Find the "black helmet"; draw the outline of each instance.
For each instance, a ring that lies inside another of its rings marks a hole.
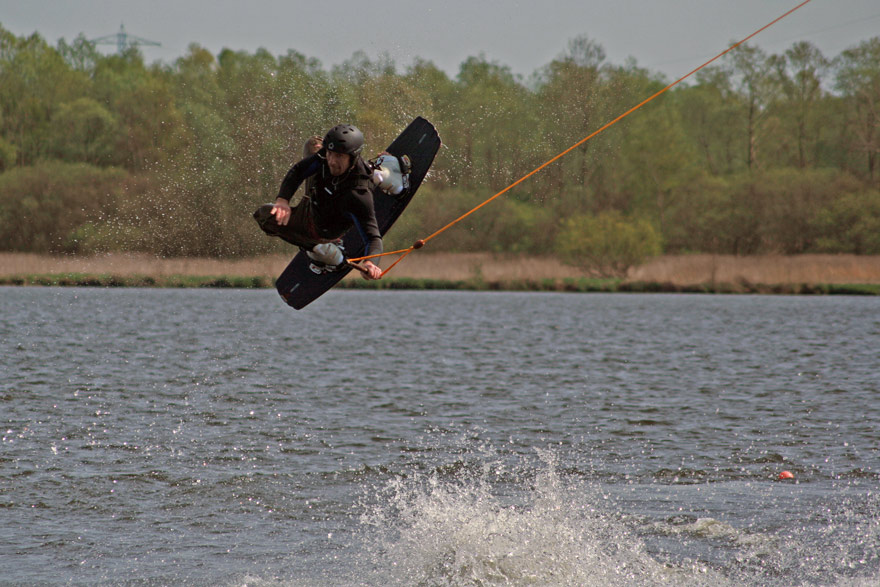
[[[357,155],[362,151],[364,144],[364,137],[361,131],[354,126],[345,124],[338,125],[329,130],[323,140],[323,147],[329,151],[353,155]]]

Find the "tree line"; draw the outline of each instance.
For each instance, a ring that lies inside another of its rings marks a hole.
[[[388,247],[406,247],[497,192],[666,85],[669,80],[630,61],[622,65],[607,63],[603,48],[585,36],[571,40],[563,54],[525,79],[483,56],[467,58],[454,78],[421,58],[402,69],[389,58],[371,59],[361,53],[332,68],[293,50],[282,56],[225,49],[216,55],[195,44],[175,62],[147,64],[136,47],[122,54],[103,55],[83,36],[51,46],[38,34],[20,38],[0,27],[0,250],[42,252],[144,251],[166,256],[245,256],[289,249],[259,232],[249,213],[260,204],[273,200],[285,171],[301,156],[303,141],[342,121],[357,125],[367,136],[367,150],[377,154],[418,114],[436,124],[444,143],[425,186],[388,237]],[[880,36],[828,58],[810,42],[798,42],[780,54],[768,54],[755,46],[744,45],[509,192],[431,244],[432,251],[489,251],[556,255],[610,275],[650,254],[705,252],[737,254],[842,252],[880,255]]]

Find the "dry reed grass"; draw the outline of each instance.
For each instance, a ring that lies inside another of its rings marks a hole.
[[[728,255],[695,254],[678,256],[660,256],[630,270],[627,281],[671,283],[678,286],[725,283],[781,284],[880,284],[880,256],[834,255],[823,255],[819,254],[792,256],[772,255],[743,257]]]
[[[701,255],[661,256],[631,270],[626,281],[668,283],[680,286],[721,283],[802,284],[880,284],[880,256],[824,255],[738,257],[728,255]],[[275,277],[283,270],[289,260],[289,256],[275,255],[245,259],[161,258],[137,254],[113,254],[87,257],[42,255],[22,253],[0,253],[0,276],[33,275],[53,275],[70,273],[127,276],[165,277],[177,275],[200,276]],[[455,254],[414,252],[395,267],[388,277],[459,281],[478,278],[488,281],[509,281],[578,278],[590,276],[586,271],[562,264],[554,258],[472,253]]]
[[[276,277],[284,268],[291,257],[278,255],[232,260],[197,258],[178,258],[164,259],[138,254],[113,254],[87,257],[42,255],[21,253],[0,253],[0,276],[29,275],[49,275],[70,273],[89,274],[107,274],[119,276],[134,276],[165,277],[174,275],[207,276]],[[389,277],[427,279],[463,280],[479,277],[489,281],[529,278],[533,279],[579,277],[586,276],[585,272],[575,267],[567,266],[552,258],[505,256],[495,256],[487,253],[441,254],[414,253],[407,257],[389,273]],[[386,261],[382,264],[387,267],[392,261]]]
[[[119,276],[134,276],[165,277],[173,275],[204,276],[214,276],[231,275],[251,277],[273,275],[283,269],[286,262],[285,258],[280,256],[235,260],[188,258],[175,258],[165,259],[143,254],[111,254],[85,257],[75,256],[55,256],[24,253],[0,253],[0,275],[50,275],[70,273],[89,274],[107,274]]]

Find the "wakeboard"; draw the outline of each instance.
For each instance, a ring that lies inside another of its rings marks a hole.
[[[386,148],[386,152],[396,157],[408,157],[411,167],[406,188],[398,195],[389,194],[377,187],[373,189],[374,206],[380,233],[384,236],[401,214],[412,199],[428,172],[441,144],[437,130],[431,123],[419,116]],[[352,270],[351,265],[338,271],[316,274],[310,267],[311,259],[301,250],[276,280],[276,289],[287,304],[295,309],[302,309],[329,290]],[[343,237],[343,246],[347,258],[357,258],[365,254],[367,244],[356,229],[352,228]]]

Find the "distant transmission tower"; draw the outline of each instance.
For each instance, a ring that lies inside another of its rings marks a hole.
[[[161,46],[161,43],[135,36],[127,34],[122,23],[119,32],[113,35],[108,35],[92,39],[91,42],[97,45],[102,44],[116,44],[118,53],[123,54],[128,48],[141,45],[152,46]]]

